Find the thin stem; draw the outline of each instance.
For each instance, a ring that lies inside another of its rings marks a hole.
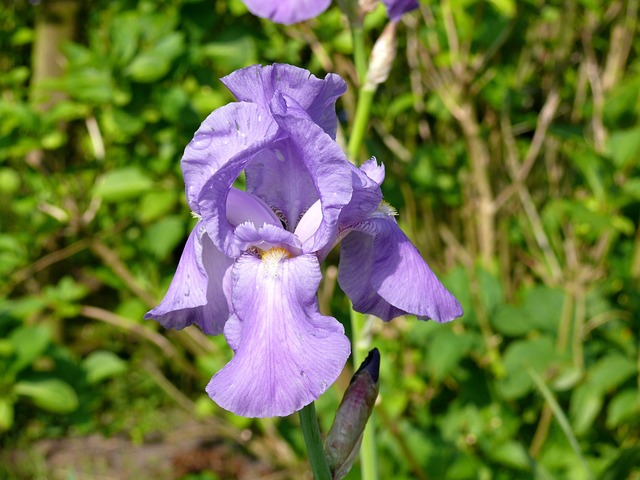
[[[308,456],[315,480],[332,480],[332,476],[326,460],[315,409],[315,404],[312,402],[303,408],[299,413],[304,438]]]
[[[375,435],[374,415],[373,413],[368,421],[364,431],[363,438],[360,450],[361,474],[362,480],[378,480],[378,474]],[[367,321],[369,317],[367,315],[357,312],[351,307],[352,347],[352,354],[355,367],[360,365],[366,356],[371,344],[371,335],[370,328]]]
[[[364,83],[367,71],[367,58],[364,39],[364,32],[362,24],[358,25],[351,24],[353,48],[354,63],[358,77],[359,86],[361,87]]]
[[[593,479],[593,475],[583,455],[578,442],[567,418],[551,391],[547,386],[539,375],[529,366],[527,366],[527,372],[542,395],[567,439],[570,445],[584,469],[586,476],[589,480]]]
[[[365,134],[368,127],[372,104],[375,94],[375,88],[361,88],[359,92],[358,101],[351,135],[349,139],[348,148],[349,155],[352,162],[357,163],[357,156],[363,143]]]

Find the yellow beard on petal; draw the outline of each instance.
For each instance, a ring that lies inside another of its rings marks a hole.
[[[280,247],[274,247],[262,253],[261,258],[264,267],[267,274],[272,277],[277,277],[278,268],[277,267],[281,260],[291,258],[292,256],[290,252],[284,248]]]

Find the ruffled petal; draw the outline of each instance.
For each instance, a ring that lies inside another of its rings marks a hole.
[[[189,236],[185,246],[174,277],[166,294],[160,305],[147,313],[144,318],[156,320],[166,328],[181,329],[193,324],[198,325],[205,334],[220,334],[228,318],[230,309],[224,287],[225,277],[230,271],[232,260],[223,255],[213,244],[204,231],[203,224],[199,222]]]
[[[400,19],[402,15],[410,11],[417,9],[419,5],[417,0],[382,0],[385,5],[387,9],[387,15],[391,20],[396,21]]]
[[[373,217],[357,226],[342,240],[338,278],[339,284],[352,301],[355,309],[360,312],[373,314],[386,321],[403,314],[414,314],[423,319],[431,318],[439,322],[446,322],[462,315],[463,311],[458,301],[441,283],[391,216]]]
[[[223,78],[221,80],[239,101],[253,102],[258,104],[265,109],[268,109],[275,92],[280,92],[294,99],[307,113],[314,123],[318,124],[328,135],[335,139],[337,127],[337,118],[335,108],[335,102],[346,90],[346,84],[342,78],[335,74],[327,74],[324,79],[319,79],[307,70],[287,64],[276,64],[267,66],[254,65],[234,72]],[[324,2],[311,0],[315,6]],[[278,2],[271,1],[266,3],[273,5]],[[296,0],[297,4],[307,3]]]
[[[289,25],[316,17],[327,9],[332,0],[243,0],[250,12],[257,16],[269,19],[274,22],[282,24]]]
[[[211,398],[220,406],[238,415],[249,417],[288,416],[318,398],[337,378],[345,364],[350,352],[350,346],[341,324],[331,317],[323,316],[318,312],[316,293],[321,277],[318,261],[314,254],[290,258],[275,249],[260,259],[250,254],[243,254],[233,267],[233,303],[235,314],[227,323],[225,334],[235,353],[230,362],[212,378],[206,389]]]
[[[211,113],[203,122],[186,148],[181,163],[186,186],[186,195],[190,207],[195,213],[201,214],[201,208],[198,202],[198,198],[204,185],[221,167],[234,158],[252,155],[274,139],[277,133],[277,126],[268,112],[256,104],[237,102],[222,107]]]
[[[293,98],[276,94],[270,106],[279,127],[287,133],[291,156],[302,161],[314,185],[317,196],[310,204],[305,207],[305,211],[317,200],[321,200],[322,220],[314,235],[303,243],[303,252],[314,252],[335,241],[340,211],[350,202],[352,191],[351,171],[352,166],[337,143],[315,124]],[[303,192],[296,192],[298,196]]]

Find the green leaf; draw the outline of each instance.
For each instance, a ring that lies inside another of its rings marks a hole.
[[[640,127],[636,127],[631,129],[615,131],[611,133],[607,147],[608,152],[617,167],[623,167],[632,162],[637,163],[638,156],[640,155]]]
[[[631,376],[635,374],[637,370],[634,362],[630,359],[618,354],[613,354],[607,356],[600,360],[597,364],[590,368],[588,379],[589,388],[604,393],[621,384]]]
[[[39,325],[30,327],[21,327],[14,331],[9,338],[13,346],[16,357],[9,367],[9,371],[14,375],[27,367],[43,353],[49,344],[51,339],[51,334],[49,329]]]
[[[118,202],[135,197],[151,189],[153,184],[152,180],[136,167],[125,167],[123,168],[111,171],[101,176],[96,183],[94,190],[94,195],[108,202]]]
[[[536,327],[546,332],[553,333],[557,331],[565,299],[565,295],[563,291],[545,286],[537,286],[525,291],[525,296],[522,307],[528,317],[531,327]]]
[[[514,16],[516,12],[516,5],[514,0],[489,0],[491,4],[493,4],[496,9],[503,15],[510,18]]]
[[[87,381],[92,384],[96,384],[105,379],[119,375],[127,370],[127,363],[112,352],[106,351],[95,351],[86,357],[83,362],[83,367],[87,374]]]
[[[147,193],[143,196],[141,201],[138,215],[141,222],[149,222],[157,219],[169,213],[175,206],[178,200],[178,193],[174,190],[164,190],[160,191],[154,190]]]
[[[530,460],[526,450],[521,443],[513,440],[498,445],[487,452],[490,458],[506,466],[523,470],[528,470],[530,467]]]
[[[529,318],[522,309],[511,305],[503,305],[498,309],[496,314],[491,317],[492,326],[499,332],[505,335],[514,337],[526,335],[532,328]]]
[[[507,376],[498,382],[498,386],[503,395],[507,399],[513,399],[521,397],[531,391],[533,384],[530,375],[527,374],[526,368],[530,367],[536,372],[544,375],[544,371],[559,360],[556,356],[555,348],[552,339],[546,336],[538,338],[516,341],[509,346],[506,351],[504,357],[504,366],[507,372]]]
[[[600,392],[591,388],[587,382],[574,390],[571,400],[570,413],[572,423],[575,433],[579,435],[587,432],[592,426],[593,422],[602,409],[603,401],[603,394]]]
[[[0,397],[0,432],[9,430],[12,426],[14,422],[14,402],[8,397]]]
[[[158,259],[163,259],[185,238],[185,231],[184,218],[181,216],[169,216],[155,223],[145,230],[145,243],[151,253],[155,254]]]
[[[625,389],[616,395],[610,402],[608,407],[606,424],[610,429],[619,426],[623,421],[636,419],[640,417],[640,395],[637,389]]]
[[[13,390],[17,394],[31,399],[36,405],[45,410],[55,413],[69,413],[75,410],[78,406],[78,399],[76,393],[72,387],[64,381],[57,379],[47,379],[38,381],[22,381],[15,384]]]

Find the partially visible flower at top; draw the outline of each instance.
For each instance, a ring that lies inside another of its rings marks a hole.
[[[374,314],[387,321],[406,312],[443,322],[461,315],[460,304],[440,283],[394,220],[395,211],[383,201],[380,186],[384,177],[384,167],[371,160],[358,169],[349,162],[335,140],[337,125],[335,101],[346,89],[343,79],[330,73],[322,81],[303,69],[287,65],[249,66],[222,79],[239,101],[215,110],[200,126],[185,151],[182,161],[188,203],[199,220],[188,238],[175,276],[162,303],[145,315],[168,328],[182,328],[195,323],[207,334],[223,333],[235,357],[209,381],[207,392],[218,405],[237,414],[250,417],[287,416],[318,398],[338,377],[350,353],[350,344],[339,321],[319,313],[316,293],[321,279],[320,264],[331,249],[343,238],[338,280],[358,311]],[[246,191],[235,188],[234,184],[244,171]]]
[[[269,19],[273,22],[288,25],[308,20],[317,16],[324,12],[331,5],[331,0],[242,0],[245,4],[251,13],[257,16]],[[397,21],[405,13],[418,8],[418,4],[417,0],[382,0],[387,9],[388,17],[393,21]],[[359,0],[347,0],[354,3],[359,3]]]
[[[382,0],[385,5],[387,9],[387,14],[389,18],[393,21],[398,21],[402,15],[418,8],[419,7],[418,0]]]
[[[331,0],[243,0],[250,12],[257,16],[269,19],[274,22],[282,24],[289,25],[313,18],[324,12],[331,4]]]

